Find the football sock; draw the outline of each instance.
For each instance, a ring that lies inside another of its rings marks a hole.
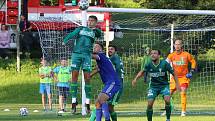
[[[169,119],[170,119],[171,111],[171,106],[170,105],[166,105],[165,107],[166,111],[166,118]]]
[[[91,98],[91,90],[92,86],[90,84],[86,83],[85,84],[85,88],[86,98],[89,99]]]
[[[96,109],[96,121],[101,121],[102,115],[102,109],[100,108],[98,109]]]
[[[107,103],[103,103],[102,106],[102,111],[105,118],[105,121],[110,121],[110,117],[109,108]]]
[[[174,108],[174,105],[172,97],[171,96],[170,101],[171,112],[173,112]]]
[[[117,121],[117,113],[115,112],[114,112],[110,113],[110,114],[112,121]]]
[[[94,109],[91,113],[91,115],[89,121],[95,121],[96,117],[96,109]]]
[[[181,92],[181,100],[182,112],[186,112],[186,92]]]
[[[77,98],[77,90],[78,86],[77,82],[72,82],[70,86],[72,98]],[[73,103],[75,103],[74,101]]]
[[[148,121],[152,121],[153,109],[147,109],[146,112]]]

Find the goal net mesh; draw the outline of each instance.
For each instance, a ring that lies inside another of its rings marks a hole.
[[[122,113],[129,113],[136,114],[145,112],[147,104],[147,91],[148,85],[143,83],[143,78],[139,80],[136,87],[132,89],[131,82],[140,70],[142,57],[145,55],[145,51],[147,47],[160,49],[162,53],[162,58],[165,59],[170,52],[171,46],[171,24],[174,24],[174,38],[181,38],[184,44],[183,46],[184,50],[192,54],[195,58],[197,62],[197,71],[191,80],[189,88],[187,91],[187,114],[213,114],[215,110],[215,93],[212,92],[215,90],[215,49],[214,51],[215,43],[215,16],[209,15],[196,15],[152,14],[124,13],[112,13],[111,19],[112,19],[110,28],[115,31],[116,35],[120,30],[123,34],[123,38],[116,38],[109,43],[117,46],[119,55],[122,59],[124,64],[125,74],[123,94],[120,99],[119,105],[116,106],[116,110]],[[65,35],[74,30],[78,25],[71,21],[64,22],[63,20],[41,20],[41,23],[36,22],[34,23],[38,30],[43,56],[49,60],[54,62],[66,57],[66,58],[70,59],[71,54],[74,43],[70,43],[65,46],[61,44]],[[91,79],[94,98],[90,101],[94,103],[94,99],[102,87],[101,79],[97,76]],[[173,113],[181,113],[180,94],[181,93],[177,92],[173,96],[174,105],[175,107]],[[154,112],[157,113],[161,112],[164,107],[164,101],[160,95],[156,100],[154,106]]]

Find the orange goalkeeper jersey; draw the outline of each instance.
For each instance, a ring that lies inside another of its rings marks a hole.
[[[171,63],[174,69],[174,72],[177,76],[179,78],[185,77],[188,72],[189,72],[188,69],[188,64],[191,63],[191,68],[194,69],[196,68],[196,62],[193,56],[189,53],[185,51],[183,51],[180,53],[174,52],[168,55],[167,60],[167,61]]]

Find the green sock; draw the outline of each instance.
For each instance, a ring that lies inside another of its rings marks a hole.
[[[170,102],[171,112],[173,112],[174,108],[173,99],[171,97]]]
[[[114,112],[110,113],[110,114],[112,121],[117,121],[117,113],[115,112]]]
[[[147,116],[148,121],[152,121],[153,109],[148,109],[146,110]]]
[[[96,119],[96,109],[92,109],[94,110],[91,112],[91,115],[89,121],[95,121]]]
[[[92,86],[89,84],[85,83],[85,88],[86,98],[90,99],[91,97],[91,90]]]
[[[166,105],[165,107],[166,111],[166,118],[169,119],[170,119],[171,111],[171,106],[170,105]]]
[[[73,98],[77,98],[77,92],[78,86],[77,82],[72,82],[70,86],[71,87],[70,90],[72,97]]]

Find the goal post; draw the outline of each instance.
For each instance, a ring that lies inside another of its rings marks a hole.
[[[188,90],[188,103],[187,105],[188,109],[188,113],[197,114],[213,114],[215,109],[213,100],[215,99],[215,95],[211,93],[214,88],[214,84],[215,76],[214,77],[215,69],[214,65],[215,63],[214,57],[215,35],[214,25],[215,17],[215,11],[207,10],[182,10],[160,9],[142,9],[120,8],[92,8],[94,7],[88,9],[88,12],[110,12],[112,15],[111,22],[120,26],[120,31],[124,32],[124,39],[116,38],[110,43],[116,45],[119,49],[118,53],[122,58],[124,62],[125,70],[124,93],[126,93],[124,97],[122,95],[122,103],[132,103],[132,106],[126,105],[130,112],[136,107],[142,106],[142,103],[146,108],[146,87],[141,84],[137,86],[137,88],[132,90],[130,82],[135,76],[140,69],[141,61],[145,51],[146,47],[154,48],[158,48],[162,50],[163,54],[162,55],[165,59],[169,52],[173,52],[173,40],[176,38],[181,38],[184,44],[183,47],[185,51],[187,51],[193,55],[197,61],[197,71],[194,76],[191,80],[189,89]],[[180,97],[178,93],[173,96],[176,109],[173,113],[179,113],[181,110]],[[155,108],[158,113],[160,109],[164,108],[164,103],[161,97],[156,101]],[[137,94],[135,96],[131,94]],[[143,87],[145,90],[143,91]],[[209,97],[206,95],[210,95]],[[138,109],[135,111],[139,111]]]
[[[124,89],[118,106],[116,107],[116,110],[123,114],[129,114],[136,115],[138,112],[143,113],[146,106],[147,96],[146,98],[147,86],[140,80],[136,88],[131,88],[131,81],[141,68],[141,61],[147,47],[160,49],[162,52],[162,57],[165,58],[173,49],[173,42],[174,38],[181,38],[184,44],[183,48],[194,56],[197,61],[198,69],[191,81],[188,91],[187,108],[188,114],[214,114],[215,108],[215,94],[213,93],[215,81],[215,49],[214,51],[215,43],[215,11],[189,10],[142,9],[116,8],[97,8],[91,7],[86,11],[91,12],[109,12],[111,16],[110,24],[107,29],[115,32],[115,35],[118,31],[123,33],[123,38],[119,38],[115,37],[113,41],[107,42],[103,41],[107,48],[109,43],[117,46],[118,54],[122,59],[124,63],[125,74],[124,85]],[[60,45],[65,35],[79,26],[72,21],[66,21],[60,20],[59,24],[51,24],[57,20],[50,22],[44,19],[43,24],[37,24],[40,36],[41,47],[45,56],[49,57],[53,60],[57,60],[62,56],[69,57],[71,54],[73,43],[64,47]],[[92,93],[95,98],[102,86],[101,82],[98,77],[94,77],[92,83]],[[174,98],[175,110],[172,112],[176,114],[181,110],[179,93],[175,93],[173,97]],[[161,96],[155,102],[154,108],[156,113],[159,113],[164,107],[164,103]],[[118,25],[120,27],[116,28],[112,24]],[[61,27],[67,28],[65,30]],[[94,102],[94,98],[93,100],[90,102]],[[121,110],[117,110],[118,107]]]

